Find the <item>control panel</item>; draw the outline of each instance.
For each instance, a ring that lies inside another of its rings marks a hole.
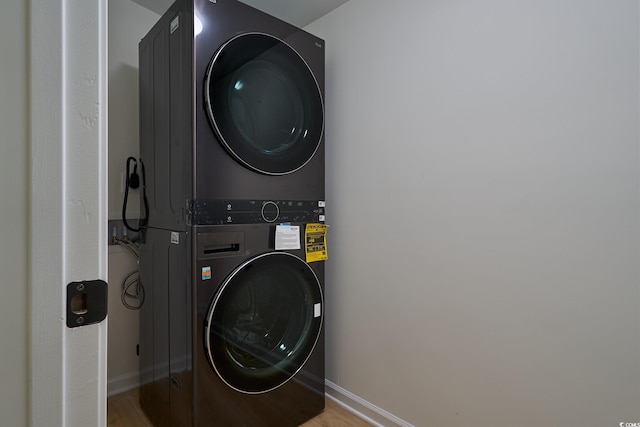
[[[325,201],[293,200],[194,200],[189,203],[189,214],[192,225],[211,225],[240,224],[298,222],[325,222]]]

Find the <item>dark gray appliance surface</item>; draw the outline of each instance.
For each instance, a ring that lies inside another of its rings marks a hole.
[[[241,392],[229,387],[214,370],[205,352],[205,326],[206,316],[213,299],[227,276],[244,262],[262,254],[280,253],[274,250],[275,224],[248,224],[199,227],[193,227],[186,233],[157,229],[145,229],[141,234],[141,261],[140,280],[145,289],[145,301],[140,313],[140,403],[145,413],[157,427],[182,426],[233,427],[246,426],[267,427],[271,426],[290,427],[296,426],[319,414],[324,408],[324,357],[325,347],[323,326],[308,358],[291,379],[279,387],[264,393],[251,394]],[[324,294],[324,262],[308,263]],[[304,249],[285,251],[304,261]],[[205,279],[201,273],[204,266],[210,268],[211,276]],[[229,247],[229,250],[206,251],[211,247]],[[304,229],[305,224],[292,224]]]
[[[191,233],[146,228],[142,230],[140,237],[140,281],[144,288],[145,300],[140,311],[140,341],[139,345],[140,375],[140,402],[142,408],[156,427],[169,426],[190,426],[192,410],[192,355],[193,343],[191,257]]]
[[[269,34],[283,41],[304,58],[317,83],[320,93],[324,98],[324,40],[234,0],[220,0],[216,2],[205,0],[177,0],[139,44],[140,72],[140,154],[149,206],[148,227],[185,231],[189,225],[188,211],[189,203],[201,200],[293,200],[316,201],[325,200],[325,153],[323,132],[315,155],[300,169],[284,175],[266,175],[250,169],[233,158],[224,148],[209,122],[204,106],[204,81],[207,67],[220,46],[236,35],[251,32]],[[198,14],[203,23],[203,31],[197,37],[193,37],[194,13]]]
[[[205,74],[213,56],[225,42],[243,33],[264,33],[283,41],[303,58],[315,78],[319,92],[324,98],[324,40],[235,0],[177,0],[139,43],[140,161],[149,210],[146,224],[141,231],[140,280],[145,290],[145,301],[140,311],[140,401],[143,409],[155,426],[238,427],[291,427],[299,425],[321,412],[324,407],[324,328],[320,328],[313,350],[299,370],[285,383],[271,390],[258,393],[244,393],[229,386],[210,364],[205,351],[204,323],[207,312],[224,279],[241,264],[259,255],[275,252],[274,239],[276,224],[287,221],[304,229],[305,222],[324,222],[325,178],[325,145],[323,132],[317,150],[307,163],[290,173],[275,175],[260,173],[235,159],[220,141],[207,116],[204,106]],[[324,261],[308,264],[324,292]],[[198,252],[206,242],[236,239],[209,249],[204,256]],[[203,23],[203,32],[194,37],[194,18],[196,14]],[[304,249],[285,251],[304,261]],[[211,278],[203,279],[203,267],[210,268]]]
[[[298,426],[321,412],[324,408],[324,357],[325,349],[323,326],[313,351],[300,370],[285,384],[266,393],[250,394],[239,392],[229,387],[216,373],[210,364],[203,349],[205,319],[211,303],[225,278],[240,264],[261,254],[273,252],[275,225],[261,224],[257,225],[234,225],[194,227],[194,246],[193,250],[195,262],[193,271],[195,296],[194,382],[196,426],[224,426],[289,427]],[[230,245],[237,244],[237,251],[205,254],[203,248],[212,241]],[[309,263],[324,292],[324,262]],[[211,267],[211,279],[204,280],[200,273],[205,266]],[[304,261],[304,250],[287,251]]]

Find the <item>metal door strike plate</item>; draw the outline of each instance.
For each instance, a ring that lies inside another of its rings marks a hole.
[[[92,280],[88,281],[72,282],[67,285],[67,312],[66,319],[67,327],[72,328],[98,323],[106,318],[107,312],[108,284],[104,281],[100,280]]]

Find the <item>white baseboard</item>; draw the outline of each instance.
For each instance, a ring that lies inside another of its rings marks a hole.
[[[344,408],[377,427],[414,427],[413,425],[378,407],[328,380],[325,380],[326,392],[326,396],[331,399]]]
[[[328,380],[325,380],[326,392],[326,396],[342,407],[373,425],[377,427],[414,427],[413,425],[378,407]],[[136,371],[108,379],[107,386],[107,395],[111,396],[119,394],[139,387],[139,372]]]
[[[107,384],[107,396],[113,396],[139,387],[139,371],[129,373],[108,379]]]

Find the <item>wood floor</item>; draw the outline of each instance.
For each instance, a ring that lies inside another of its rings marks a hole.
[[[153,427],[140,408],[138,401],[138,390],[136,389],[108,398],[108,414],[107,425],[111,427]],[[301,427],[370,427],[372,426],[335,403],[330,399],[326,399],[326,407],[323,413],[311,420],[303,424]]]

